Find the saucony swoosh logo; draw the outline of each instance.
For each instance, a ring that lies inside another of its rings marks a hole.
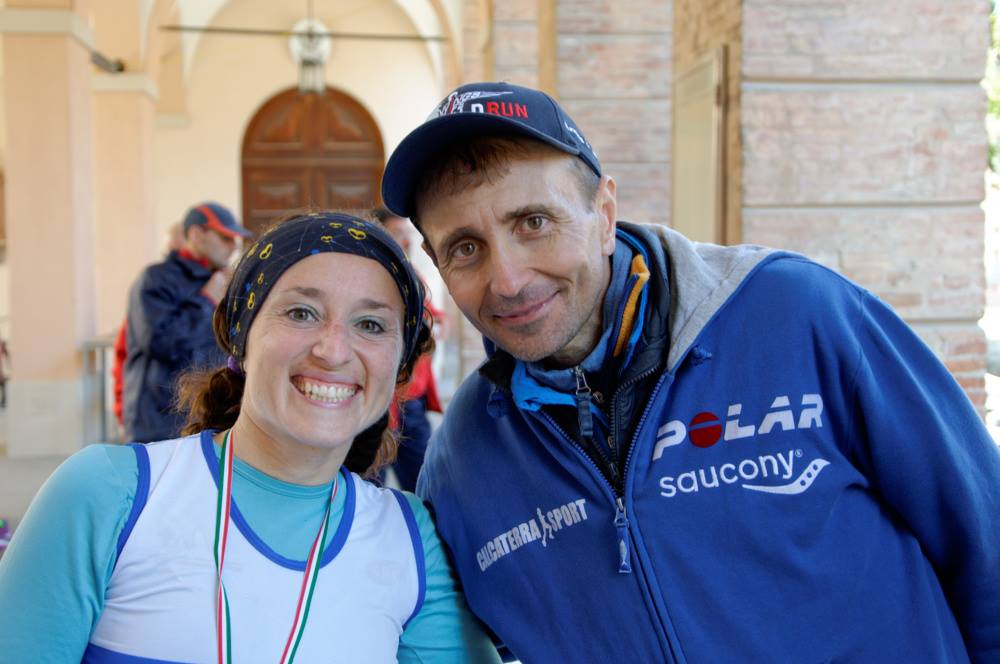
[[[808,467],[792,482],[784,485],[773,486],[761,485],[741,485],[746,489],[775,494],[794,495],[803,493],[814,483],[819,474],[830,462],[823,459],[816,459],[810,463]]]

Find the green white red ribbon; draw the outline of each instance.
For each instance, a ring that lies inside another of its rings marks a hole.
[[[230,608],[222,577],[230,520],[232,497],[232,485],[234,437],[231,429],[224,435],[219,468],[217,511],[215,534],[215,558],[218,575],[216,618],[217,630],[217,652],[219,664],[232,664],[232,653]],[[290,632],[280,659],[281,664],[292,664],[304,631],[317,580],[324,549],[331,510],[339,485],[339,473],[335,477],[324,516],[306,562],[301,588]]]

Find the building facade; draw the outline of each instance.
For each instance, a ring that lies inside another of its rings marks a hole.
[[[291,31],[308,6],[262,0],[7,0],[0,12],[0,160],[4,189],[4,239],[0,283],[0,334],[8,343],[12,367],[0,456],[0,488],[32,458],[56,460],[103,436],[98,426],[101,398],[86,344],[111,334],[123,317],[127,288],[143,266],[158,258],[165,230],[193,203],[217,199],[251,220],[302,203],[362,208],[377,190],[379,162],[449,89],[464,81],[495,79],[541,87],[558,99],[585,131],[618,186],[622,219],[673,225],[697,239],[765,244],[800,251],[871,289],[894,307],[945,361],[979,409],[984,405],[985,336],[977,325],[984,303],[982,197],[986,161],[985,98],[980,86],[988,44],[988,4],[977,0],[843,0],[816,2],[781,0],[400,0],[389,2],[315,0],[315,17],[331,33],[408,35],[412,40],[333,39],[322,73],[330,92],[320,110],[306,108],[293,93],[300,71],[288,38],[166,30],[165,25]],[[482,351],[477,334],[456,315],[451,348],[454,379],[473,368]],[[0,490],[0,512],[17,514],[27,499]],[[350,149],[364,155],[367,171],[341,167]],[[95,67],[95,55],[124,64],[121,73]],[[309,134],[311,112],[325,128],[321,137]]]

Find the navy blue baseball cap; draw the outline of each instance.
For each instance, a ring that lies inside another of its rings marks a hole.
[[[390,156],[383,175],[382,195],[385,205],[393,212],[403,217],[413,217],[415,213],[415,190],[420,176],[425,172],[427,164],[435,159],[441,151],[456,143],[484,136],[520,136],[539,140],[557,149],[580,158],[599,176],[603,173],[597,155],[576,124],[552,98],[544,92],[507,83],[482,82],[463,85],[451,92],[434,110],[426,121],[405,137]]]
[[[185,231],[192,226],[199,225],[204,226],[228,237],[234,238],[239,237],[248,237],[252,235],[250,231],[240,225],[231,211],[227,208],[217,203],[211,202],[204,202],[189,209],[182,224]]]

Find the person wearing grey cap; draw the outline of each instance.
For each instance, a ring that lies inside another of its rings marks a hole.
[[[237,248],[239,240],[252,235],[238,221],[229,209],[217,203],[207,202],[190,207],[183,221],[184,242],[179,250],[170,252],[166,259],[145,268],[131,288],[127,308],[124,374],[122,404],[125,435],[128,440],[143,442],[168,439],[178,435],[184,419],[174,408],[176,380],[183,370],[218,363],[219,359],[211,326],[213,308],[223,295],[229,278],[229,262]]]
[[[451,550],[471,607],[509,649],[524,662],[999,661],[1000,646],[1000,454],[961,388],[915,334],[876,296],[803,256],[757,247],[696,244],[666,227],[617,221],[616,187],[579,127],[551,97],[539,91],[503,83],[472,83],[456,89],[392,153],[382,181],[387,207],[413,221],[456,304],[483,335],[488,358],[458,389],[429,448],[417,491],[433,505],[442,537]]]

